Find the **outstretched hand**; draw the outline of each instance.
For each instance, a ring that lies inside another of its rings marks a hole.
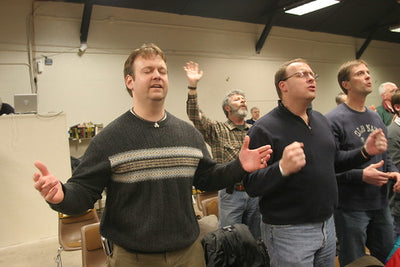
[[[239,159],[241,164],[243,168],[246,172],[251,172],[260,169],[265,168],[272,152],[271,146],[270,145],[266,145],[252,150],[249,149],[250,138],[249,136],[245,136],[243,144],[241,149],[239,153]]]
[[[202,77],[203,75],[203,71],[199,69],[199,64],[191,61],[186,63],[186,66],[183,67],[186,73],[187,78],[189,82],[189,86],[196,87],[198,82]]]
[[[367,153],[372,156],[375,155],[380,154],[386,151],[387,149],[387,140],[384,134],[382,129],[378,129],[374,131],[369,135],[365,144],[365,148]]]
[[[395,184],[393,186],[393,191],[397,193],[400,193],[400,173],[396,172],[391,172],[387,174],[391,175],[390,176],[390,180],[391,179],[395,180]]]
[[[378,170],[378,168],[382,167],[384,163],[383,159],[381,161],[370,165],[363,169],[363,176],[362,178],[364,182],[374,185],[378,186],[382,186],[388,182],[388,179],[392,178],[390,173],[386,173]]]
[[[43,198],[48,202],[53,204],[57,204],[61,202],[64,198],[64,193],[60,181],[49,172],[45,164],[39,161],[34,162],[35,167],[41,172],[36,172],[33,176],[34,184],[34,188],[39,191]]]

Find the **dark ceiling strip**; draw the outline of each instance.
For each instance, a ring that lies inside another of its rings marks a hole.
[[[255,50],[256,48],[256,53],[259,54],[264,45],[265,41],[266,40],[273,25],[277,14],[281,8],[278,8],[278,0],[277,0],[273,3],[272,8],[273,11],[269,14],[267,23],[266,24],[263,31],[260,36],[256,44]]]
[[[362,55],[372,40],[372,35],[370,35],[364,42],[360,49],[356,52],[356,59],[360,59]]]
[[[375,27],[369,34],[369,35],[360,48],[356,53],[356,59],[360,59],[362,55],[372,40],[374,35],[376,32],[378,28]]]
[[[94,2],[94,0],[86,0],[84,6],[84,8],[82,18],[80,33],[80,42],[83,43],[87,43],[88,32],[89,28],[91,15]]]

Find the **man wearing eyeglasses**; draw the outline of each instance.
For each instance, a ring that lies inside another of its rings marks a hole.
[[[248,134],[251,138],[250,147],[256,147],[262,144],[271,144],[273,151],[267,169],[253,172],[244,178],[244,185],[250,196],[260,196],[260,209],[263,221],[262,228],[270,257],[271,266],[308,266],[333,267],[335,263],[336,241],[333,212],[337,202],[337,186],[335,176],[335,170],[344,170],[361,164],[367,161],[362,152],[374,155],[380,153],[386,149],[386,140],[381,130],[375,131],[368,139],[365,145],[346,152],[336,150],[334,138],[327,119],[319,112],[312,110],[311,104],[316,95],[316,82],[317,76],[304,59],[296,59],[284,63],[275,74],[275,86],[279,97],[278,106],[270,112],[259,119],[255,125],[250,128]]]
[[[400,180],[400,175],[387,152],[377,155],[371,155],[364,153],[368,160],[364,165],[346,172],[337,174],[337,178],[339,194],[339,202],[338,207],[335,211],[335,222],[340,247],[339,260],[342,267],[365,255],[365,247],[369,248],[371,255],[384,262],[393,246],[393,226],[387,198],[387,183],[389,179]],[[385,125],[377,113],[368,109],[365,105],[366,98],[372,91],[372,80],[367,63],[361,60],[355,60],[344,63],[338,70],[338,81],[341,88],[348,95],[345,104],[338,106],[326,115],[330,122],[333,130],[337,147],[348,150],[361,146],[374,130],[381,128],[386,136],[387,130]]]

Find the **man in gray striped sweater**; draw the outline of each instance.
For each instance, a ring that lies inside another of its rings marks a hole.
[[[265,167],[272,151],[268,145],[252,150],[248,149],[249,137],[246,137],[238,159],[226,164],[218,164],[211,159],[201,134],[191,125],[177,118],[165,110],[164,102],[168,91],[168,78],[166,60],[163,51],[153,44],[146,44],[132,52],[125,63],[124,74],[126,87],[133,100],[133,107],[108,125],[92,140],[81,162],[69,180],[63,184],[51,174],[43,163],[38,161],[34,165],[40,170],[34,174],[34,186],[54,210],[68,214],[80,214],[93,207],[94,203],[100,198],[103,190],[107,189],[107,201],[100,228],[101,234],[113,243],[113,253],[109,258],[109,266],[205,266],[204,253],[198,238],[199,228],[191,200],[191,189],[193,185],[202,190],[217,190],[241,180],[243,176],[249,172]]]

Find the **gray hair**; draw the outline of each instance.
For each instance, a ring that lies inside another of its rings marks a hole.
[[[234,91],[230,91],[224,98],[222,104],[222,108],[224,113],[226,117],[228,117],[228,113],[225,109],[225,106],[230,106],[231,102],[231,97],[234,95],[240,95],[244,97],[245,97],[245,93],[243,91],[239,90],[232,90]]]
[[[379,86],[378,91],[379,89],[379,94],[381,97],[384,93],[385,95],[386,89],[386,85],[391,85],[396,86],[394,83],[390,82],[384,82],[386,83],[383,83]]]

